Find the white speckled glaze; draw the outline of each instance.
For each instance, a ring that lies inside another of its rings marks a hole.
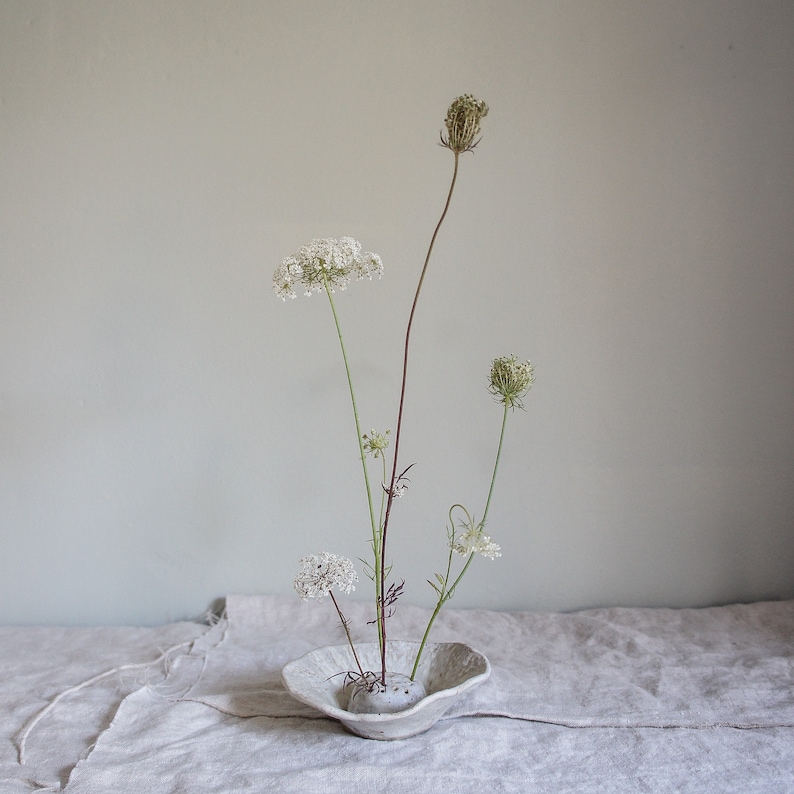
[[[427,696],[406,710],[393,713],[352,713],[347,710],[351,687],[345,685],[345,673],[356,668],[349,645],[329,646],[319,648],[284,666],[281,673],[284,684],[293,697],[340,721],[351,732],[365,738],[384,740],[403,739],[426,731],[465,693],[487,680],[490,675],[490,665],[485,656],[464,643],[427,643],[416,677],[426,689]],[[388,646],[388,667],[391,672],[410,674],[419,643],[403,641],[389,641]],[[377,643],[365,643],[355,646],[364,670],[378,671],[381,667]]]

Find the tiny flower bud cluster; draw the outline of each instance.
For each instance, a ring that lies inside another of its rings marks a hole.
[[[389,441],[388,436],[391,430],[386,430],[385,434],[379,433],[373,429],[368,436],[367,434],[362,435],[363,447],[365,454],[371,454],[374,458],[383,457],[384,450],[389,447]]]
[[[495,359],[492,363],[488,390],[502,403],[511,408],[523,408],[522,400],[534,382],[534,370],[530,361],[519,363],[516,356],[512,355]]]
[[[471,150],[475,147],[478,141],[474,140],[480,131],[480,121],[488,114],[488,107],[485,102],[477,100],[470,93],[456,98],[449,107],[445,122],[447,130],[447,136],[441,135],[442,145],[456,153],[460,153]]]
[[[485,557],[492,559],[501,556],[500,546],[492,541],[488,535],[483,534],[481,527],[470,527],[458,538],[454,542],[452,546],[453,551],[463,556],[468,556],[473,553],[477,553]]]
[[[329,238],[313,240],[310,244],[303,246],[295,255],[285,258],[279,268],[275,271],[273,279],[275,293],[283,299],[296,297],[295,284],[304,285],[306,295],[320,291],[327,285],[332,291],[336,288],[344,290],[353,278],[360,280],[365,278],[372,279],[373,275],[382,276],[383,265],[379,255],[367,252],[362,253],[361,244],[353,238],[344,237],[337,240]]]
[[[312,598],[323,599],[333,588],[348,594],[355,589],[354,584],[358,579],[352,561],[345,557],[324,552],[320,554],[308,556],[300,560],[301,570],[294,580],[294,588],[303,601]]]

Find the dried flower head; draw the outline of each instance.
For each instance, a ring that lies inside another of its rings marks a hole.
[[[323,290],[326,284],[332,292],[336,288],[344,290],[353,278],[360,280],[365,278],[372,279],[373,275],[381,276],[383,269],[382,261],[377,254],[366,252],[362,253],[361,244],[353,238],[344,237],[337,240],[329,238],[313,240],[310,244],[303,246],[295,255],[285,258],[279,268],[275,271],[273,279],[275,293],[283,299],[296,297],[294,286],[301,283],[304,287],[306,295]]]
[[[323,599],[333,588],[348,594],[355,589],[354,584],[358,579],[352,561],[345,557],[324,552],[318,555],[311,555],[300,559],[301,570],[294,580],[294,588],[302,600],[313,598]]]
[[[414,464],[411,464],[404,470],[393,480],[391,488],[384,483],[382,486],[385,493],[390,494],[392,498],[401,498],[405,493],[411,481],[406,475],[408,471],[412,468]]]
[[[374,458],[383,457],[384,451],[389,445],[388,435],[390,434],[390,430],[386,430],[385,434],[379,433],[373,429],[368,436],[367,434],[362,435],[363,447],[365,454],[371,454]]]
[[[534,382],[534,370],[530,360],[520,364],[516,356],[512,355],[495,359],[492,363],[488,390],[502,403],[511,408],[523,408],[522,400]]]
[[[492,541],[490,537],[484,534],[481,525],[477,527],[470,526],[461,536],[454,540],[452,547],[453,551],[463,556],[467,556],[476,553],[491,559],[501,556],[500,546]]]
[[[474,149],[478,142],[475,138],[480,133],[480,121],[488,114],[488,107],[485,102],[477,100],[471,94],[466,94],[455,99],[449,107],[445,122],[447,130],[447,135],[441,134],[441,144],[456,153],[460,153]]]

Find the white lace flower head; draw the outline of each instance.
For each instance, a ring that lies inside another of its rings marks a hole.
[[[500,546],[492,541],[491,538],[483,533],[481,528],[470,526],[466,531],[455,540],[452,546],[453,551],[463,556],[468,556],[473,553],[477,553],[485,557],[492,559],[501,556]]]
[[[275,271],[273,279],[275,293],[283,299],[296,297],[295,285],[300,284],[304,286],[306,296],[325,288],[326,282],[331,292],[335,289],[344,290],[353,278],[360,280],[365,278],[372,279],[373,275],[382,276],[383,265],[379,255],[368,252],[362,252],[360,243],[353,238],[345,237],[338,239],[316,239],[304,246],[295,254],[284,259],[280,267]]]
[[[355,590],[354,583],[358,581],[358,577],[351,560],[342,556],[324,552],[305,557],[300,560],[301,570],[294,580],[294,588],[302,600],[312,598],[323,599],[333,588],[348,594]]]

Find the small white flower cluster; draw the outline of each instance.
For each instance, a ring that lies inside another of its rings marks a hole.
[[[281,266],[274,273],[274,289],[277,295],[283,299],[296,297],[295,284],[303,284],[306,295],[323,290],[326,284],[332,292],[335,288],[344,290],[353,278],[360,280],[365,278],[372,279],[373,275],[381,276],[383,271],[382,261],[377,254],[366,252],[362,253],[361,244],[353,238],[345,237],[338,239],[316,239],[304,246],[294,255],[284,259]]]
[[[483,534],[482,529],[475,527],[469,527],[460,537],[455,540],[452,546],[453,551],[463,556],[467,556],[476,553],[491,559],[501,556],[500,546],[492,541],[488,535]]]
[[[355,589],[354,584],[358,579],[352,561],[345,557],[323,552],[318,555],[311,555],[300,559],[301,570],[294,580],[294,588],[303,601],[312,598],[323,599],[333,588],[348,594]]]
[[[384,451],[390,446],[388,436],[391,430],[386,430],[385,434],[381,434],[372,428],[368,436],[366,433],[362,437],[364,454],[371,454],[373,458],[384,457]]]

